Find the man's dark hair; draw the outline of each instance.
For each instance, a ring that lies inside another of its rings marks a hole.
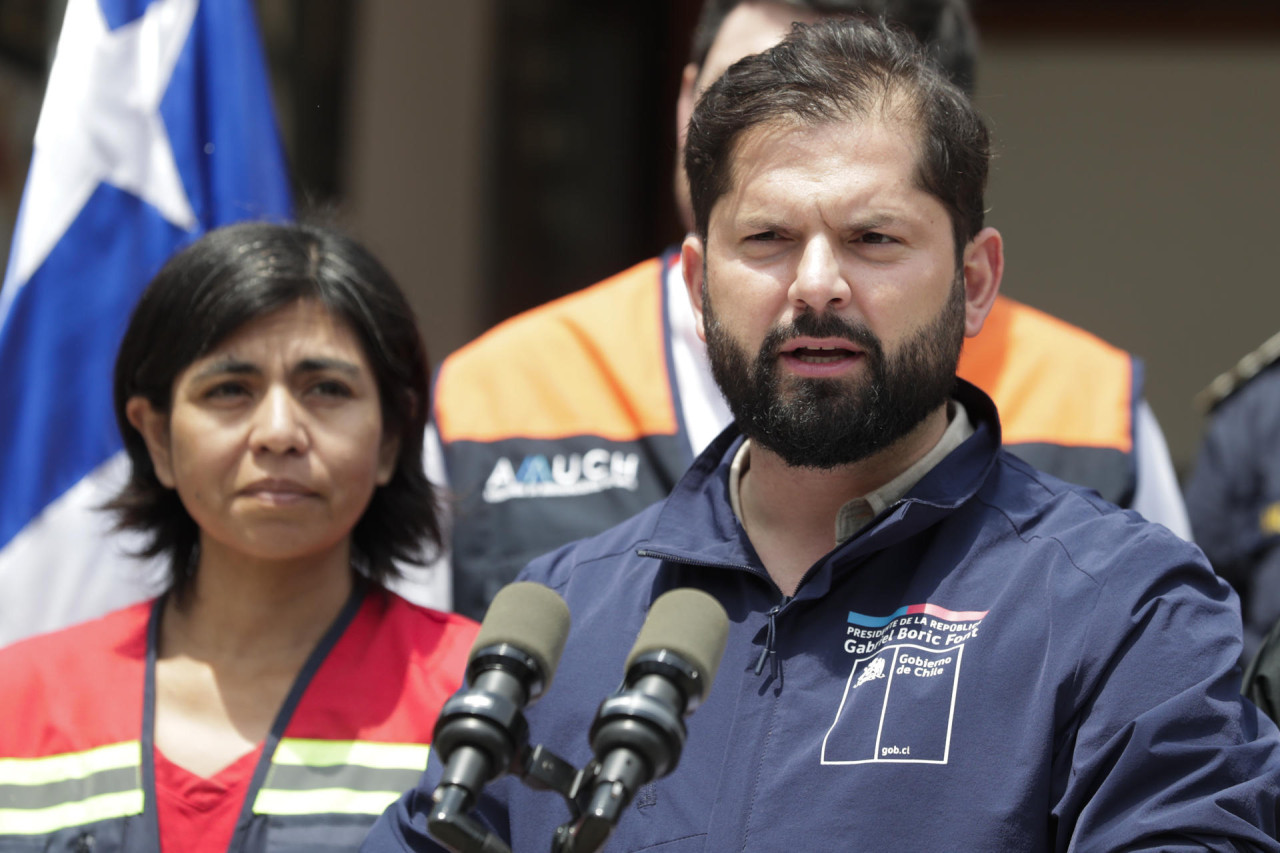
[[[747,131],[759,126],[792,122],[813,125],[855,119],[905,121],[915,125],[920,143],[917,184],[944,205],[951,218],[958,261],[965,246],[983,228],[985,187],[989,160],[989,136],[984,123],[963,93],[944,78],[907,34],[882,22],[847,18],[825,20],[808,26],[797,24],[783,41],[764,53],[746,57],[733,65],[700,98],[689,123],[685,159],[697,234],[706,242],[712,207],[731,187],[736,146]]]
[[[954,84],[971,97],[974,91],[977,48],[977,32],[965,0],[768,0],[775,3],[824,14],[857,15],[899,24],[911,32]],[[707,0],[703,6],[691,45],[690,62],[702,67],[727,14],[748,0]]]
[[[356,241],[328,229],[309,225],[246,223],[214,230],[174,255],[148,285],[133,314],[116,359],[113,390],[116,419],[131,463],[130,479],[104,508],[115,513],[118,528],[136,530],[149,537],[139,556],[169,555],[169,586],[180,602],[189,594],[198,558],[199,530],[176,493],[159,482],[143,437],[129,422],[125,410],[130,397],[142,396],[157,412],[170,413],[174,383],[182,372],[247,323],[303,300],[314,300],[351,328],[361,345],[376,380],[385,434],[399,438],[398,458],[390,482],[377,488],[352,534],[353,562],[373,581],[382,582],[398,574],[395,559],[418,564],[441,543],[435,495],[424,474],[422,454],[429,388],[427,355],[408,301],[383,266]]]

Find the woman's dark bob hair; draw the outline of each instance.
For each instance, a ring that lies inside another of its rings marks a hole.
[[[118,528],[136,530],[150,537],[140,556],[170,556],[169,587],[180,601],[189,594],[198,558],[199,530],[174,491],[160,484],[142,436],[129,424],[125,409],[130,398],[141,395],[159,412],[169,413],[174,384],[180,373],[249,322],[303,300],[315,300],[354,331],[371,366],[379,393],[384,432],[400,439],[395,471],[387,485],[378,487],[352,533],[353,561],[372,580],[380,583],[398,574],[394,560],[421,564],[440,544],[435,495],[423,469],[423,444],[429,387],[427,355],[408,302],[386,270],[368,251],[352,239],[325,228],[308,225],[244,223],[213,230],[174,255],[148,285],[133,314],[119,350],[114,373],[114,411],[131,463],[130,481],[104,508],[115,513]]]

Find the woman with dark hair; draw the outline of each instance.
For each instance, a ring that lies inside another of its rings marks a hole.
[[[418,608],[382,588],[401,562],[419,562],[440,544],[433,492],[423,474],[422,451],[428,395],[427,356],[406,300],[382,266],[360,245],[328,230],[299,225],[243,224],[211,232],[170,259],[144,292],[123,340],[115,368],[114,405],[131,464],[130,480],[109,506],[121,525],[149,536],[146,555],[169,557],[169,589],[156,600],[0,650],[0,692],[6,708],[0,730],[0,850],[316,851],[353,849],[382,810],[421,775],[438,707],[459,685],[476,625],[461,617]]]

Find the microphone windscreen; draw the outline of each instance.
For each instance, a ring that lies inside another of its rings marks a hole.
[[[547,587],[533,582],[515,582],[500,589],[489,606],[473,646],[469,660],[473,660],[479,650],[498,644],[507,643],[525,652],[538,663],[545,689],[550,687],[568,635],[571,621],[568,606],[559,595]]]
[[[626,671],[630,669],[636,658],[647,653],[663,650],[675,653],[696,669],[703,680],[703,696],[709,692],[726,645],[728,633],[728,619],[724,609],[716,599],[703,591],[689,588],[682,588],[667,591],[653,603],[626,662]]]

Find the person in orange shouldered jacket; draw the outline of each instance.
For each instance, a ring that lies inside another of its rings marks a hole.
[[[444,360],[438,379],[432,426],[444,472],[455,501],[450,548],[453,608],[479,619],[493,595],[532,558],[578,538],[600,532],[666,495],[694,457],[731,420],[710,373],[705,348],[696,333],[675,248],[596,285],[530,311],[500,325]],[[1190,539],[1190,526],[1164,438],[1142,395],[1142,367],[1134,357],[1089,333],[1001,295],[980,335],[966,342],[958,373],[991,395],[1000,410],[1006,447],[1033,465],[1070,482],[1096,489],[1102,496]],[[911,29],[958,86],[972,93],[977,38],[964,0],[709,0],[702,12],[677,106],[677,143],[683,152],[684,130],[698,95],[738,59],[776,44],[795,21],[810,22],[829,14],[860,13],[884,16]],[[676,169],[676,196],[686,227],[693,224],[684,170]]]
[[[421,463],[429,384],[425,351],[406,300],[381,265],[357,243],[326,230],[294,225],[243,224],[212,231],[170,259],[143,294],[123,340],[115,368],[114,403],[130,462],[130,479],[110,505],[120,524],[149,537],[149,555],[169,557],[169,585],[164,595],[86,623],[18,642],[0,651],[0,851],[180,851],[355,850],[375,817],[423,772],[437,712],[460,683],[477,626],[467,618],[416,607],[381,585],[438,540],[434,495]]]

